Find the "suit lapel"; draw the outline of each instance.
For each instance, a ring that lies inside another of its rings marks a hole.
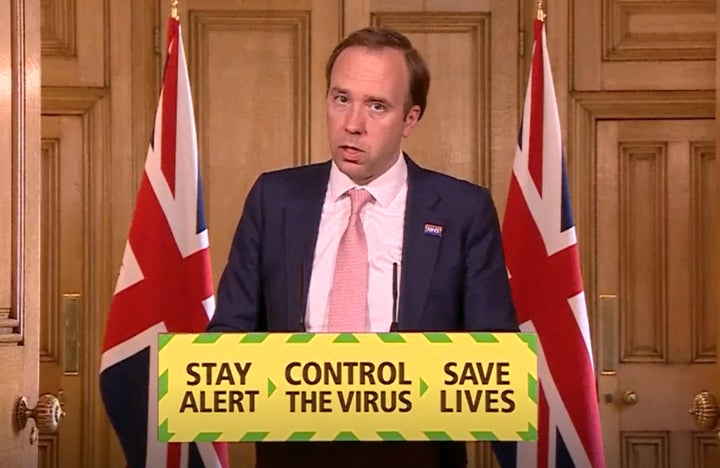
[[[299,178],[290,195],[292,199],[286,200],[285,209],[285,262],[287,318],[287,326],[289,330],[300,330],[304,321],[311,272],[323,204],[329,178],[330,163],[310,167]]]
[[[422,321],[422,316],[442,236],[432,232],[433,226],[443,226],[445,220],[437,206],[440,198],[434,186],[427,176],[426,172],[406,157],[408,168],[408,190],[403,241],[399,312],[398,313],[399,330],[418,330]]]

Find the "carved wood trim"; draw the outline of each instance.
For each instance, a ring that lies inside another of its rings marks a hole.
[[[711,187],[715,187],[716,162],[715,143],[711,141],[705,142],[693,142],[691,146],[691,183],[690,187],[691,205],[691,240],[692,258],[696,259],[691,268],[691,277],[690,314],[692,322],[692,363],[716,363],[716,327],[711,319],[717,309],[715,300],[713,279],[716,278],[714,261],[717,252],[715,244],[716,200],[715,190],[707,190]]]
[[[0,343],[18,343],[21,338],[18,334],[13,333],[13,329],[19,326],[19,320],[10,317],[11,312],[11,308],[0,308]]]
[[[81,466],[92,466],[94,447],[103,443],[102,434],[105,428],[104,413],[96,380],[100,364],[100,353],[106,318],[113,287],[114,276],[110,270],[111,249],[110,242],[110,170],[110,114],[109,91],[104,88],[53,87],[42,89],[42,115],[64,115],[81,116],[83,121],[83,165],[85,169],[83,179],[86,218],[83,230],[83,238],[85,265],[83,273],[83,291],[92,291],[93,294],[84,294],[82,300],[81,330],[84,344],[79,357],[83,413],[82,424],[83,428]]]
[[[59,56],[69,58],[77,57],[76,38],[76,30],[77,26],[76,21],[77,12],[76,7],[76,0],[43,0],[41,3],[41,52],[42,56]]]
[[[48,139],[41,142],[41,156],[43,160],[41,175],[41,191],[44,196],[42,200],[41,210],[43,222],[41,228],[41,252],[44,260],[41,265],[41,289],[43,293],[40,299],[40,315],[41,331],[39,349],[41,362],[58,362],[60,357],[59,344],[59,301],[60,292],[58,286],[60,273],[59,251],[59,229],[60,223],[58,218],[60,181],[58,157],[60,142],[56,139]]]
[[[656,29],[641,31],[631,29],[631,24],[642,20],[641,17],[645,14],[678,22],[684,16],[683,24],[698,23],[698,16],[704,16],[715,19],[715,1],[676,1],[670,0],[647,2],[632,0],[604,0],[602,5],[603,11],[603,61],[668,61],[691,60],[713,60],[715,56],[715,39],[714,31],[698,32],[684,32],[670,29],[662,30],[662,24],[658,24]]]
[[[669,468],[670,459],[669,456],[670,449],[669,445],[670,441],[670,437],[668,432],[652,432],[648,431],[636,432],[631,432],[621,431],[622,448],[621,461],[621,466],[626,467],[636,467],[641,468],[638,464],[638,459],[642,459],[646,463],[650,461],[647,456],[641,457],[638,451],[643,450],[646,452],[650,451],[654,457],[654,463],[648,466]]]
[[[698,468],[709,468],[717,466],[713,463],[717,460],[716,456],[718,449],[718,438],[714,432],[692,432],[692,446],[693,462],[692,466]]]
[[[10,50],[10,59],[11,63],[8,90],[10,94],[10,109],[9,114],[12,127],[9,132],[11,181],[10,196],[10,227],[3,232],[10,232],[10,278],[6,279],[10,286],[3,288],[2,294],[5,301],[5,293],[9,291],[9,304],[3,304],[2,320],[0,324],[0,345],[15,345],[24,343],[24,320],[26,303],[32,301],[25,293],[26,281],[34,285],[32,278],[27,278],[35,272],[32,262],[25,264],[33,248],[26,250],[25,241],[28,231],[32,242],[34,228],[26,225],[37,222],[32,216],[36,205],[34,193],[34,181],[25,179],[33,177],[34,161],[29,161],[27,148],[36,152],[35,139],[39,133],[39,121],[36,117],[37,107],[37,96],[32,84],[37,82],[39,72],[30,65],[27,53],[33,50],[32,45],[27,51],[25,42],[26,34],[33,34],[32,28],[26,29],[26,7],[23,1],[15,0],[9,4],[11,32],[8,37],[20,39],[11,41]],[[25,217],[29,212],[31,219]]]
[[[38,441],[38,468],[58,468],[60,465],[59,454],[58,433],[54,434],[40,434]]]
[[[570,94],[567,158],[573,204],[578,236],[578,240],[591,326],[592,342],[597,343],[597,295],[596,276],[597,260],[594,254],[597,247],[596,231],[597,227],[596,208],[596,128],[598,120],[609,119],[661,119],[674,118],[678,119],[693,118],[709,119],[715,117],[715,96],[713,91],[610,91],[608,92],[576,92]]]
[[[656,222],[651,224],[666,226],[667,172],[666,168],[667,146],[663,143],[645,142],[621,143],[619,175],[620,181],[620,215],[622,219],[620,237],[620,272],[621,362],[663,362],[667,360],[667,313],[666,302],[667,291],[665,274],[667,261],[667,237],[664,229],[652,231],[643,230],[643,234],[638,235],[637,223],[643,214]],[[648,287],[633,294],[626,287],[647,282]],[[650,194],[638,193],[635,187],[649,187]],[[628,314],[628,310],[640,310],[642,315]],[[633,298],[643,304],[632,303]],[[645,333],[651,334],[643,341]]]

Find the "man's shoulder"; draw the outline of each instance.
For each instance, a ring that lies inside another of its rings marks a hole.
[[[256,184],[257,188],[268,194],[275,196],[281,196],[302,193],[308,190],[314,191],[319,189],[319,187],[326,187],[329,176],[330,168],[330,162],[305,165],[275,170],[262,173],[258,178]]]
[[[294,200],[299,198],[314,199],[321,198],[326,189],[329,177],[330,162],[274,170],[262,173],[256,180],[252,188],[248,199],[263,200],[273,206],[282,200]]]
[[[489,190],[484,186],[465,180],[453,176],[448,174],[417,166],[418,176],[428,182],[442,195],[459,197],[463,198],[470,197],[480,197],[489,195]]]
[[[261,176],[262,179],[271,182],[284,182],[311,179],[325,173],[329,174],[330,164],[329,162],[316,163],[300,166],[286,168],[265,172]]]

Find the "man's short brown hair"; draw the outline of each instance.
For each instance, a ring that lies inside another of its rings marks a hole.
[[[330,55],[326,65],[326,81],[329,90],[332,69],[337,58],[341,52],[350,47],[365,47],[371,50],[377,50],[385,48],[393,48],[403,52],[410,77],[409,88],[410,99],[406,104],[404,110],[406,114],[412,105],[418,105],[420,109],[419,120],[424,113],[427,103],[427,94],[429,89],[430,79],[428,67],[418,51],[414,49],[409,39],[401,33],[387,28],[375,27],[368,27],[354,32],[338,44]]]

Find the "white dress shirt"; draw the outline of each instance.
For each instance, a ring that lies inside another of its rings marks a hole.
[[[368,315],[366,319],[367,332],[388,332],[393,320],[393,263],[397,263],[398,273],[397,279],[399,292],[404,224],[407,193],[407,165],[401,152],[396,162],[388,171],[364,186],[358,186],[332,162],[328,186],[322,210],[309,288],[305,323],[308,332],[327,332],[330,290],[332,285],[336,256],[340,240],[347,226],[350,213],[350,201],[347,191],[358,187],[367,190],[373,197],[360,214],[367,240],[369,269],[368,298]]]

